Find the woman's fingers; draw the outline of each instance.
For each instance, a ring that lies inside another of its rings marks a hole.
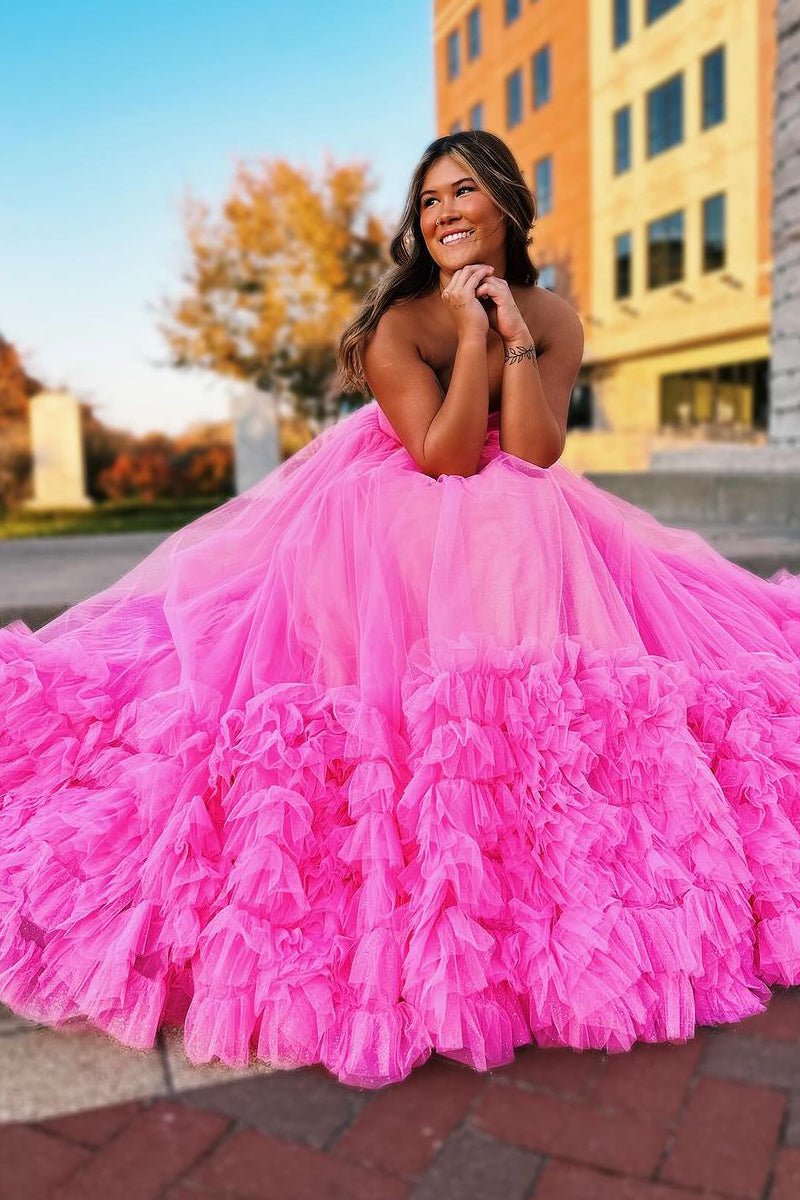
[[[460,286],[465,289],[469,289],[474,292],[479,283],[490,277],[490,273],[494,269],[492,266],[484,264],[475,264],[475,269],[470,271],[460,282]]]
[[[460,284],[465,282],[470,279],[475,275],[479,273],[487,274],[495,269],[491,264],[469,264],[455,271],[448,287],[456,283]]]
[[[452,295],[465,291],[474,295],[479,280],[488,278],[495,268],[490,264],[474,263],[460,268],[454,272],[448,285],[442,292],[442,297],[447,300]]]

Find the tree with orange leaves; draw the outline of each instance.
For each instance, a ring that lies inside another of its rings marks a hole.
[[[158,325],[171,350],[170,366],[201,367],[290,396],[297,414],[317,421],[337,412],[339,397],[331,392],[338,337],[367,291],[389,264],[389,235],[380,219],[366,211],[365,198],[375,185],[368,180],[365,164],[335,165],[327,155],[321,184],[284,160],[263,160],[256,171],[239,164],[232,191],[215,220],[206,204],[188,197],[184,219],[192,260],[184,279],[188,289],[180,299],[163,301],[164,319]]]

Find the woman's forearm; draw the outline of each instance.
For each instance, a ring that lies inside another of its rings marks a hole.
[[[501,398],[500,435],[500,449],[538,466],[547,467],[557,460],[563,448],[561,431],[555,417],[546,400],[536,358],[534,343],[530,337],[521,336],[505,343]]]
[[[447,394],[426,435],[423,449],[427,473],[435,478],[441,474],[474,475],[486,440],[488,425],[489,388],[486,336],[469,334],[459,339],[450,383]]]

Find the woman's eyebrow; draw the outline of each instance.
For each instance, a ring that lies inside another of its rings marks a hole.
[[[471,177],[464,177],[452,182],[451,186],[454,187],[463,182],[467,181],[474,182],[474,179]],[[436,191],[436,189],[426,189],[420,193],[420,198],[428,193],[432,193]]]

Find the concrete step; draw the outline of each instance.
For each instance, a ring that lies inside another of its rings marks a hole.
[[[783,567],[796,575],[800,572],[800,528],[784,528],[772,526],[745,527],[740,525],[720,524],[702,526],[684,522],[676,518],[661,522],[679,528],[692,528],[727,559],[764,578],[768,578]]]
[[[753,528],[774,527],[800,530],[800,469],[796,472],[768,473],[740,472],[735,474],[689,471],[657,472],[587,472],[585,477],[601,488],[647,511],[665,524],[682,524],[694,528],[723,524]]]

